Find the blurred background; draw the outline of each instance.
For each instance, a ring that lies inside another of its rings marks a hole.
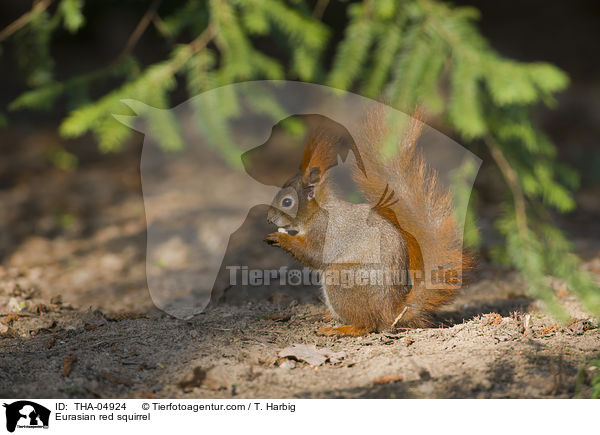
[[[381,99],[402,110],[424,107],[429,124],[452,137],[485,160],[469,203],[471,212],[466,237],[467,246],[479,253],[482,264],[521,272],[532,296],[543,299],[559,317],[561,304],[548,280],[556,278],[565,290],[580,297],[590,311],[600,313],[600,297],[590,272],[598,273],[600,242],[600,149],[597,144],[600,126],[600,89],[596,43],[600,35],[600,8],[594,1],[546,2],[531,0],[524,2],[352,1],[162,1],[5,0],[0,6],[0,56],[2,83],[0,90],[1,151],[0,172],[0,256],[5,277],[27,276],[45,291],[62,288],[66,298],[77,304],[138,306],[146,300],[144,270],[145,219],[138,173],[143,136],[114,121],[112,113],[132,114],[119,100],[132,97],[158,107],[172,107],[201,92],[224,84],[253,79],[289,79],[321,83]],[[161,145],[165,152],[184,146],[171,119],[166,121]],[[216,147],[210,158],[227,165],[227,155]],[[219,116],[228,117],[236,108],[218,108]]]

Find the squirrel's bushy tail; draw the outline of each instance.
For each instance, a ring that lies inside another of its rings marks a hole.
[[[387,121],[382,112],[374,111],[368,113],[363,126],[359,149],[366,171],[355,171],[354,179],[367,199],[380,214],[397,226],[404,236],[408,246],[412,285],[401,319],[397,319],[397,325],[417,327],[427,324],[432,313],[451,300],[462,283],[462,273],[470,265],[470,259],[463,253],[462,235],[455,219],[451,195],[448,189],[440,184],[437,173],[427,165],[422,154],[416,147],[424,124],[418,115],[409,119],[399,142],[397,150],[392,150],[391,156],[387,156],[384,147],[390,137]],[[436,284],[424,278],[431,272],[438,279]]]

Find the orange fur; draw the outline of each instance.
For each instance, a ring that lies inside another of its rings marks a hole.
[[[366,334],[372,332],[366,328],[358,327],[351,325],[344,325],[337,327],[325,327],[321,328],[317,331],[317,335],[332,336],[336,336],[340,337],[345,336],[361,336]]]
[[[355,171],[355,180],[368,200],[375,204],[374,209],[398,228],[407,242],[411,271],[425,272],[424,267],[432,271],[439,269],[447,284],[442,289],[420,282],[415,282],[405,302],[409,307],[400,324],[410,326],[421,325],[427,322],[430,314],[451,301],[462,282],[462,273],[471,266],[471,258],[463,253],[461,236],[454,218],[451,195],[439,183],[437,173],[427,166],[422,155],[416,148],[423,126],[421,113],[410,119],[396,154],[386,159],[382,154],[381,146],[388,132],[385,124],[386,120],[382,112],[374,111],[368,114],[364,122],[361,152],[366,169],[366,177],[362,171]],[[395,193],[387,198],[388,204],[382,203],[382,196],[392,188]]]
[[[335,284],[323,286],[331,310],[348,325],[332,328],[321,328],[317,333],[329,336],[358,336],[393,325],[404,327],[422,327],[428,324],[433,313],[452,300],[462,282],[462,273],[470,267],[471,258],[463,254],[461,233],[454,216],[450,192],[439,183],[437,173],[427,166],[422,155],[416,148],[424,123],[418,118],[410,118],[395,153],[387,158],[382,151],[389,131],[382,111],[374,111],[367,114],[358,143],[345,148],[341,142],[321,131],[314,134],[307,141],[298,174],[287,183],[296,190],[299,199],[298,214],[292,218],[276,210],[271,211],[270,221],[280,226],[303,229],[297,236],[279,232],[269,234],[265,241],[288,251],[302,263],[316,270],[361,269],[369,264],[325,263],[320,260],[328,225],[329,213],[338,213],[335,217],[354,226],[350,232],[339,235],[344,237],[366,231],[367,223],[358,220],[346,203],[336,198],[324,176],[329,169],[337,164],[338,156],[346,157],[347,151],[352,150],[356,159],[356,166],[353,174],[355,181],[378,216],[374,220],[381,231],[385,231],[388,250],[382,257],[381,267],[401,271],[408,266],[411,279],[409,284],[373,285],[356,284],[348,289]],[[437,285],[423,278],[435,270],[444,281],[444,285]],[[328,203],[333,197],[337,202],[330,202],[326,213],[319,205]],[[362,246],[358,243],[350,248],[361,252]],[[314,195],[307,196],[307,189],[314,189]]]

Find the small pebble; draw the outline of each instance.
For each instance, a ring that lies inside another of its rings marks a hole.
[[[289,360],[285,360],[287,361],[284,361],[278,366],[285,369],[293,369],[297,366],[296,365],[293,361]]]

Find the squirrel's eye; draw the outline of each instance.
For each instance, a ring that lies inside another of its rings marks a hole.
[[[293,202],[293,200],[291,198],[287,197],[283,199],[281,203],[283,207],[288,207],[292,206]]]

